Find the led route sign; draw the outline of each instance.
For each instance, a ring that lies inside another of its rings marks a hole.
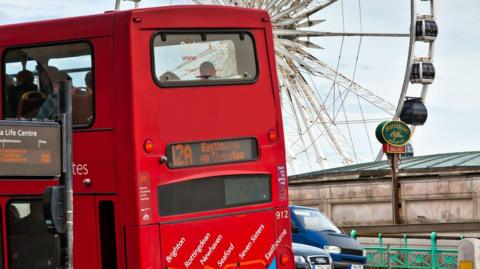
[[[209,141],[167,145],[167,163],[170,168],[177,168],[227,163],[249,161],[258,159],[258,148],[257,141],[253,138],[248,138],[244,139],[225,140],[215,141]]]
[[[61,135],[59,123],[53,122],[15,121],[4,120],[0,122],[0,177],[53,177],[60,176],[61,172]]]

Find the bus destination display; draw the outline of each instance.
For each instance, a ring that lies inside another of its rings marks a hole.
[[[167,152],[168,166],[171,168],[178,168],[209,165],[256,160],[258,159],[258,150],[257,141],[251,137],[246,139],[225,140],[217,141],[209,141],[189,143],[173,144],[167,146]]]
[[[60,126],[54,122],[11,121],[0,121],[0,177],[54,177],[61,175],[61,137]]]

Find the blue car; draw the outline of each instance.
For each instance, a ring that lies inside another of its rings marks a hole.
[[[292,238],[293,242],[314,246],[322,249],[329,253],[333,261],[333,267],[336,269],[340,268],[357,269],[362,269],[366,262],[366,258],[363,254],[363,247],[355,240],[349,236],[343,233],[334,225],[330,219],[316,209],[312,208],[297,206],[290,206],[292,230]]]

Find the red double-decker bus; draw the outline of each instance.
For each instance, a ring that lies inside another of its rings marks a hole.
[[[42,122],[56,119],[58,112],[57,98],[62,80],[72,80],[74,227],[74,267],[79,268],[293,268],[283,132],[271,26],[268,14],[259,10],[212,6],[178,6],[113,12],[97,15],[2,26],[0,32],[2,119],[14,118]],[[45,231],[42,210],[42,193],[46,187],[59,184],[57,172],[41,168],[52,161],[52,156],[38,151],[48,141],[37,138],[37,132],[19,129],[0,130],[0,143],[15,143],[27,136],[35,140],[31,146],[37,150],[0,151],[0,268],[62,268],[60,236]],[[2,167],[13,167],[10,174],[1,174]]]

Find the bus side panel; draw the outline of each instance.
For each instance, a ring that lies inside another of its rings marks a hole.
[[[75,252],[74,259],[74,267],[79,268],[100,268],[99,253],[99,244],[97,234],[97,226],[96,202],[94,197],[90,196],[74,196],[74,248]]]
[[[112,94],[114,86],[113,71],[113,67],[112,36],[97,38],[89,40],[93,47],[94,97],[94,106],[95,116],[93,126],[87,129],[78,129],[74,131],[73,147],[74,163],[73,171],[74,175],[74,191],[77,193],[111,193],[116,192],[117,188],[114,173],[114,147],[115,139],[113,131],[113,99]],[[92,184],[84,184],[84,179],[89,179]]]
[[[74,155],[73,174],[74,174],[73,185],[75,193],[112,193],[116,192],[116,185],[114,173],[115,172],[114,163],[114,134],[110,130],[109,132],[91,132],[75,133],[74,138],[74,146],[73,151]],[[91,184],[84,184],[89,179]]]
[[[274,218],[271,210],[260,212],[251,212],[228,216],[222,216],[200,220],[191,220],[161,225],[162,256],[163,268],[185,268],[189,269],[206,268],[237,268],[238,264],[244,269],[264,269],[275,263],[276,249],[285,242],[289,242],[288,230],[277,236],[274,235]]]
[[[132,269],[147,269],[160,268],[160,258],[159,225],[151,225],[149,226],[134,226],[126,227],[126,247],[128,255],[127,256],[127,268]]]
[[[284,239],[276,250],[276,256],[280,257],[283,255],[288,255],[290,258],[286,265],[278,264],[278,268],[294,268],[294,264],[291,235],[290,218],[290,213],[288,207],[282,207],[275,209],[274,213],[275,221],[275,238],[284,237]]]
[[[138,214],[137,207],[131,202],[136,200],[136,192],[133,191],[136,185],[134,179],[136,175],[135,170],[136,157],[135,159],[133,138],[135,127],[133,124],[132,101],[133,96],[132,79],[132,63],[130,53],[130,42],[132,42],[130,35],[131,20],[122,13],[117,13],[114,20],[113,49],[113,59],[111,59],[114,64],[114,79],[110,81],[113,89],[111,98],[114,102],[113,110],[108,113],[113,116],[115,131],[115,163],[117,183],[117,194],[119,198],[116,205],[123,210],[119,214],[121,225],[137,225]]]

